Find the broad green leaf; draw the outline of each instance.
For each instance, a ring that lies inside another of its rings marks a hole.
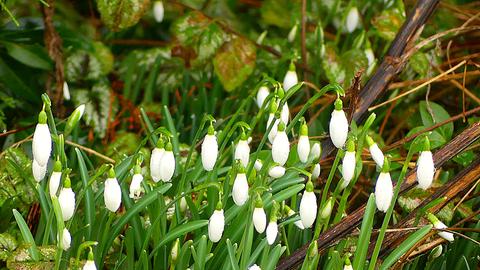
[[[380,14],[374,17],[371,22],[378,36],[388,41],[392,41],[395,37],[398,31],[405,20],[405,16],[399,10],[395,9],[387,9]]]
[[[321,61],[323,69],[326,77],[330,83],[334,83],[343,82],[345,79],[345,71],[342,64],[341,57],[339,56],[333,43],[327,43],[325,49],[325,54]]]
[[[125,28],[127,28],[137,23],[150,6],[150,0],[98,0],[97,3],[98,10],[101,16],[102,21],[113,31],[119,31]]]
[[[354,260],[352,266],[358,270],[362,270],[365,263],[367,253],[370,241],[371,234],[373,227],[373,222],[376,209],[375,198],[374,194],[372,193],[369,198],[366,208],[361,227],[360,232],[358,239],[354,256]]]
[[[429,127],[446,120],[450,118],[449,113],[440,105],[434,102],[428,101],[430,102],[421,101],[419,104],[419,108],[422,120],[424,126]],[[446,141],[450,140],[453,134],[454,125],[451,121],[450,123],[443,125],[435,130],[439,132],[443,136]]]
[[[426,77],[428,71],[430,67],[430,64],[426,54],[422,52],[417,52],[410,58],[409,65],[412,69],[420,75],[424,77]]]
[[[13,213],[18,226],[19,226],[24,242],[28,245],[29,245],[29,253],[31,257],[34,261],[39,261],[40,257],[40,254],[28,226],[20,213],[15,209],[13,209]]]
[[[45,51],[44,47],[37,44],[33,45],[29,45],[18,43],[3,42],[6,48],[8,53],[11,57],[24,64],[31,67],[46,70],[51,70],[53,66],[52,61],[48,55]]]
[[[349,88],[356,73],[363,68],[368,68],[368,61],[363,50],[356,49],[352,49],[344,53],[341,58],[342,62],[345,72],[345,77],[343,81],[342,85],[345,89]]]
[[[273,25],[282,28],[289,28],[293,26],[295,22],[292,18],[292,9],[297,8],[295,2],[287,0],[267,0],[263,2],[260,10],[262,19],[266,24]]]

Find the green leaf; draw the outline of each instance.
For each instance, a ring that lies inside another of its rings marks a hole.
[[[137,23],[150,6],[150,0],[98,0],[97,3],[98,10],[101,16],[102,21],[113,31],[119,31],[125,28],[127,28]]]
[[[291,1],[287,0],[267,0],[262,2],[261,11],[262,20],[267,24],[273,25],[282,28],[289,28],[293,26],[294,22],[291,18],[292,16],[292,9],[297,8],[295,3]]]
[[[230,240],[231,239],[227,239],[226,242],[228,251],[230,266],[235,270],[239,270],[238,262],[236,257],[235,256],[235,249]]]
[[[421,101],[419,104],[419,108],[423,124],[425,127],[429,127],[446,120],[450,118],[449,113],[440,105],[434,102],[428,101],[430,102]],[[454,125],[451,121],[450,123],[444,125],[434,130],[439,132],[444,138],[446,141],[450,140],[453,134]]]
[[[89,239],[92,232],[92,226],[94,223],[95,210],[95,206],[94,195],[92,189],[88,184],[89,180],[88,171],[82,154],[78,148],[75,148],[75,150],[77,157],[80,174],[82,180],[83,188],[85,192],[85,218],[86,224],[91,225],[86,229],[88,230],[87,239]]]
[[[388,41],[392,41],[395,37],[397,33],[404,21],[405,17],[402,12],[396,9],[387,9],[380,14],[374,17],[371,22],[378,36]]]
[[[13,236],[6,232],[1,234],[0,235],[0,261],[6,261],[7,259],[10,255],[18,246],[18,244],[16,240]]]
[[[0,56],[0,82],[3,82],[3,87],[11,90],[16,96],[24,99],[29,101],[38,102],[38,97],[40,93],[33,90],[26,84],[24,80],[19,77],[16,72],[11,69],[8,64],[3,61]]]
[[[31,257],[34,261],[39,261],[40,257],[40,254],[37,247],[33,237],[28,227],[28,226],[20,213],[15,209],[13,209],[13,214],[21,232],[24,241],[28,246],[29,244],[29,253]]]
[[[371,234],[373,227],[373,222],[376,209],[375,198],[374,194],[372,193],[369,198],[367,204],[360,231],[360,234],[358,238],[355,253],[354,255],[353,268],[358,270],[362,270],[365,264],[366,257],[370,241]]]
[[[53,66],[52,61],[48,55],[45,51],[44,47],[37,44],[33,45],[29,45],[17,43],[2,42],[5,46],[9,55],[13,58],[22,63],[28,66],[35,68],[47,70],[51,70]]]
[[[426,77],[428,71],[430,67],[430,64],[426,54],[421,52],[417,52],[410,58],[409,65],[412,69],[420,75],[424,77]]]

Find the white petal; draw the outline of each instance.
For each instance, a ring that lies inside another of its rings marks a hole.
[[[50,132],[47,124],[37,124],[33,137],[32,146],[33,158],[37,161],[38,165],[42,166],[46,166],[51,153],[52,144]]]
[[[45,166],[41,166],[37,163],[35,159],[34,159],[32,163],[32,173],[34,177],[34,179],[38,182],[40,182],[45,176],[47,168],[47,167],[46,163]]]
[[[288,70],[284,78],[283,85],[284,90],[287,91],[292,87],[298,83],[298,78],[296,72],[294,71]]]
[[[297,147],[297,151],[299,158],[302,163],[306,163],[307,162],[310,151],[310,144],[308,136],[300,136]]]
[[[450,242],[452,242],[454,241],[454,237],[452,233],[444,231],[439,231],[438,234],[440,236],[446,240]],[[434,223],[434,227],[437,229],[447,229],[448,227],[442,222],[438,220],[438,221]]]
[[[266,214],[263,208],[255,208],[253,214],[253,223],[255,228],[258,233],[262,233],[265,231],[266,225]]]
[[[278,132],[272,144],[272,157],[274,161],[275,162],[283,166],[286,162],[288,159],[290,148],[288,137],[284,131],[280,132]]]
[[[371,66],[375,60],[375,57],[373,52],[371,48],[369,48],[364,51],[366,57],[368,61],[368,65]]]
[[[273,124],[272,128],[268,134],[268,139],[270,143],[273,143],[275,137],[276,137],[278,129],[279,119],[274,119],[276,118],[273,116],[275,115],[271,113],[270,112],[266,127],[268,131],[268,129],[272,121],[275,120],[274,124]]]
[[[94,261],[88,260],[83,267],[83,270],[97,270],[96,266]]]
[[[64,221],[67,221],[71,219],[74,213],[75,207],[75,194],[71,188],[62,188],[59,195],[58,199]]]
[[[170,182],[175,170],[175,159],[174,155],[172,151],[165,151],[162,157],[160,164],[160,179],[164,182]]]
[[[288,104],[287,102],[283,105],[282,110],[280,116],[281,120],[286,126],[289,120],[290,113],[289,110]]]
[[[224,217],[223,210],[215,210],[211,217],[210,216],[208,227],[208,233],[210,241],[215,242],[213,243],[220,241],[221,238],[223,233],[225,222]]]
[[[317,179],[319,177],[321,170],[320,164],[318,162],[317,165],[316,163],[312,172],[312,180],[315,179]]]
[[[261,170],[263,165],[261,161],[262,160],[257,159],[254,164],[254,167],[256,171],[260,171]]]
[[[271,168],[270,168],[269,172],[269,176],[271,176],[273,178],[277,178],[282,177],[285,173],[285,168],[281,166],[275,166]]]
[[[300,220],[295,221],[294,223],[299,229],[303,230],[306,228],[303,225],[301,218]],[[289,209],[288,213],[287,214],[288,217],[290,217],[296,214],[292,209]]]
[[[431,185],[433,181],[435,170],[432,154],[430,151],[422,151],[419,158],[417,162],[417,176],[418,186],[424,190],[428,189]]]
[[[109,178],[105,181],[104,198],[104,202],[107,209],[112,212],[116,212],[120,206],[121,202],[121,189],[116,178]]]
[[[334,110],[331,115],[331,119],[329,125],[329,127],[330,137],[334,145],[338,148],[342,148],[344,145],[346,141],[348,133],[348,121],[343,110]]]
[[[218,148],[217,139],[215,135],[208,135],[208,133],[205,137],[201,147],[201,151],[202,163],[203,166],[206,171],[210,171],[213,170],[218,154]]]
[[[270,221],[266,229],[266,236],[268,244],[271,245],[274,243],[277,237],[278,231],[278,226],[276,222],[274,221]]]
[[[353,270],[353,266],[351,264],[349,265],[344,265],[344,266],[343,270]]]
[[[54,171],[51,176],[49,180],[49,192],[51,197],[56,196],[60,184],[62,172],[56,172]]]
[[[349,183],[353,177],[355,172],[355,167],[356,163],[355,158],[355,152],[351,152],[347,151],[343,159],[342,164],[342,175],[344,180],[344,184],[343,187],[347,187]]]
[[[150,174],[154,182],[158,182],[161,178],[160,167],[162,157],[166,149],[162,148],[154,148],[152,151],[151,155],[150,164]]]
[[[357,8],[355,7],[354,7],[349,10],[346,20],[346,30],[350,33],[352,33],[357,27],[359,23],[359,18],[360,16]]]
[[[384,160],[384,156],[383,153],[376,143],[373,143],[369,148],[370,153],[373,159],[377,165],[381,168],[383,167]]]
[[[321,151],[321,147],[319,143],[317,142],[315,143],[314,143],[311,149],[310,154],[313,157],[311,158],[315,160],[319,158],[320,158]]]
[[[375,199],[377,207],[379,211],[386,212],[388,209],[391,203],[393,195],[393,187],[390,175],[390,173],[385,173],[381,172],[379,176],[375,187]]]
[[[261,268],[257,265],[255,264],[251,266],[247,269],[250,270],[261,270]]]
[[[161,1],[155,1],[154,4],[153,10],[153,14],[155,19],[158,23],[162,22],[162,21],[164,17],[164,9],[163,2]]]
[[[249,197],[248,192],[249,189],[247,179],[245,173],[238,173],[236,177],[234,183],[232,192],[232,196],[234,201],[236,205],[241,206],[247,201]]]
[[[250,153],[250,148],[247,141],[245,140],[239,140],[239,141],[235,149],[234,158],[235,160],[239,159],[240,160],[242,165],[246,168],[248,165]]]
[[[67,250],[70,248],[71,242],[71,236],[69,232],[65,227],[63,230],[62,241],[60,245],[61,248],[66,251]]]
[[[65,100],[70,100],[71,96],[70,95],[69,87],[66,81],[64,81],[63,88],[63,96]]]
[[[266,98],[270,93],[268,88],[265,86],[261,86],[258,90],[256,100],[257,104],[259,108],[262,107],[263,104]]]
[[[316,218],[317,210],[317,203],[316,198],[313,192],[309,192],[305,191],[302,197],[299,210],[301,221],[305,228],[310,228],[313,224]]]
[[[132,178],[132,181],[129,188],[129,197],[133,199],[139,199],[142,193],[143,193],[143,189],[141,185],[141,184],[143,180],[143,176],[140,174],[134,174]]]

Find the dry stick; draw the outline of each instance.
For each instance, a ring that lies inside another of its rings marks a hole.
[[[108,162],[114,164],[115,162],[116,161],[92,149],[81,145],[68,140],[66,140],[65,143],[72,146],[76,147],[90,154],[92,154],[98,156],[98,157],[103,159]]]
[[[472,143],[480,137],[480,123],[475,123],[458,135],[442,148],[435,152],[433,156],[435,167],[439,168],[447,161],[461,152]],[[365,210],[366,204],[363,205],[350,214],[339,223],[335,225],[319,236],[317,241],[319,252],[324,251],[330,244],[339,239],[344,237],[353,231],[361,223]],[[281,260],[276,269],[290,269],[302,262],[305,256],[308,244],[301,247],[290,256]],[[415,186],[416,176],[416,170],[412,170],[406,175],[406,180],[402,186],[400,194],[402,194]],[[457,194],[458,192],[456,184],[458,177],[450,181],[445,187],[450,186],[449,192],[454,189]],[[470,175],[480,175],[480,165],[472,174],[466,168],[462,173]],[[467,180],[462,177],[462,181]],[[480,163],[478,159],[476,163]]]
[[[409,81],[404,81],[400,82],[392,83],[388,86],[388,90],[392,90],[400,88],[409,86],[418,85],[427,81],[431,80],[433,78],[424,78],[422,79],[415,80]],[[436,80],[435,82],[441,82],[453,79],[456,79],[463,78],[464,74],[453,74],[449,75],[446,75],[443,77]],[[465,77],[476,76],[480,75],[480,70],[476,70],[474,71],[469,71],[465,73]],[[469,60],[469,58],[466,58],[465,60]],[[464,60],[464,59],[460,59],[460,60]]]

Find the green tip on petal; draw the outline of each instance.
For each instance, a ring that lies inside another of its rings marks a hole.
[[[430,142],[427,136],[424,137],[423,147],[423,151],[429,151],[431,150],[430,146]]]
[[[43,109],[39,114],[38,119],[38,123],[41,124],[46,124],[47,122],[47,116],[45,111]]]
[[[308,255],[310,259],[311,259],[317,255],[318,255],[318,246],[317,241],[312,241],[310,245],[309,246],[308,251]]]
[[[300,128],[300,136],[308,136],[308,127],[306,123],[303,123]]]
[[[108,178],[115,178],[115,173],[113,165],[112,165],[108,173]]]
[[[166,144],[165,151],[172,151],[173,147],[171,142],[169,142]]]
[[[293,59],[290,63],[289,67],[289,71],[294,71],[295,73],[296,69]]]
[[[427,216],[428,220],[433,224],[435,224],[439,222],[439,220],[436,216],[431,213],[428,213]]]
[[[246,172],[245,168],[239,160],[237,160],[237,173],[241,174],[245,174]]]
[[[216,210],[222,210],[223,206],[221,201],[220,199],[216,205]]]
[[[355,150],[355,144],[353,140],[354,139],[349,139],[347,143],[347,151],[350,152],[354,152]]]
[[[275,112],[276,112],[278,108],[277,101],[275,100],[272,101],[274,102],[270,102],[270,106],[269,111],[271,114],[275,114]]]
[[[89,254],[88,255],[88,259],[89,261],[93,261],[94,259],[94,257],[92,249],[90,248]]]
[[[157,141],[156,146],[156,148],[163,149],[164,147],[164,142],[163,138],[159,138]]]
[[[341,99],[337,98],[334,104],[335,108],[335,110],[339,110],[339,111],[343,109],[343,103]]]
[[[383,174],[384,173],[386,173],[390,171],[390,163],[387,157],[384,157],[384,161],[382,169]]]
[[[71,188],[71,181],[69,176],[67,175],[66,175],[63,186],[65,188]]]
[[[306,185],[306,191],[309,192],[313,192],[314,188],[312,181],[309,180]]]
[[[208,135],[214,135],[215,134],[215,130],[212,123],[210,123],[210,125],[208,129]]]
[[[62,168],[62,164],[60,160],[58,159],[57,159],[54,164],[53,171],[56,172],[61,172]]]
[[[272,222],[276,222],[277,220],[277,216],[279,208],[279,204],[275,201],[273,201],[272,210],[271,209],[270,220]]]
[[[285,131],[285,125],[282,120],[281,122],[280,120],[278,127],[278,131],[281,132]]]
[[[345,261],[345,265],[349,266],[350,264],[351,266],[351,262],[349,258],[347,257]]]
[[[142,172],[140,165],[136,164],[134,168],[134,174],[141,174],[141,170]]]
[[[244,132],[246,131],[242,131],[242,133],[240,137],[241,140],[246,141],[248,140],[248,137],[246,133]]]
[[[255,201],[255,208],[263,208],[263,202],[260,195],[257,193]]]
[[[368,147],[372,146],[374,143],[375,145],[375,143],[371,137],[367,135],[366,138],[366,140]]]

